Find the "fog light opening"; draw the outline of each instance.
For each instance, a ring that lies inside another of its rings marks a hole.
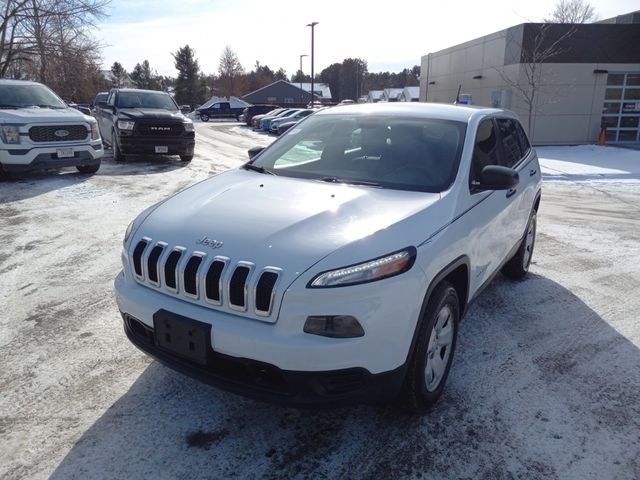
[[[311,316],[307,317],[304,327],[304,332],[311,334],[334,338],[354,338],[364,336],[364,330],[356,318],[349,315],[339,315],[335,316]]]

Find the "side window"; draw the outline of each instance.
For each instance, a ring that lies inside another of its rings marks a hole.
[[[517,122],[512,119],[497,119],[498,127],[499,128],[502,140],[504,155],[504,161],[503,165],[507,167],[514,167],[524,156],[524,151],[522,147],[519,133],[517,127]]]
[[[115,105],[115,101],[116,93],[115,91],[110,93],[108,98],[107,100],[107,104],[112,106]]]
[[[523,153],[526,157],[531,147],[529,141],[525,132],[520,122],[517,121],[515,122],[518,136]]]
[[[498,165],[502,164],[498,146],[497,134],[494,126],[494,122],[490,119],[485,119],[479,125],[476,134],[472,163],[472,169],[470,179],[471,185],[479,183],[480,173],[485,166],[492,165]]]

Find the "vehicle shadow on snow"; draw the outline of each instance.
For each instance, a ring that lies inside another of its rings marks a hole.
[[[199,384],[153,361],[132,385],[79,439],[50,478],[360,478],[518,478],[539,479],[579,477],[590,471],[594,478],[637,478],[640,466],[636,455],[640,444],[640,350],[567,289],[543,276],[532,274],[527,281],[512,283],[498,277],[471,307],[461,327],[456,357],[444,396],[429,413],[421,417],[405,415],[392,407],[359,406],[334,410],[297,410],[254,402]]]
[[[10,203],[35,197],[53,191],[71,186],[80,184],[87,181],[91,175],[78,172],[75,168],[72,169],[67,168],[60,170],[42,170],[25,173],[15,174],[11,174],[7,177],[0,177],[0,204]]]
[[[105,176],[125,176],[146,175],[160,173],[184,168],[188,166],[190,162],[182,162],[178,156],[138,155],[127,156],[126,161],[122,162],[114,162],[111,150],[107,150],[102,160],[102,164],[98,174]]]

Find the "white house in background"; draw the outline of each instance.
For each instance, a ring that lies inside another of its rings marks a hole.
[[[398,102],[419,102],[419,92],[420,86],[409,86],[402,89],[402,93],[398,97]]]
[[[135,88],[135,84],[131,79],[128,73],[125,72],[125,76],[121,81],[120,87],[127,88]],[[105,79],[115,85],[115,78],[111,70],[101,70],[101,73],[104,79]]]
[[[385,88],[383,91],[380,101],[387,102],[394,102],[398,101],[398,97],[401,93],[402,95],[403,89],[401,88]]]
[[[367,103],[376,103],[380,101],[384,92],[381,90],[370,90],[367,96]]]
[[[321,97],[322,102],[332,102],[332,96],[330,88],[328,84],[315,82],[313,87],[316,95]],[[307,92],[311,92],[311,82],[307,83],[303,82],[302,83],[294,82],[289,82],[294,86],[298,87]]]

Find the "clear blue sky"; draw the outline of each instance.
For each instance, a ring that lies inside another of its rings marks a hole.
[[[194,49],[202,71],[216,74],[222,49],[228,44],[237,54],[246,71],[253,69],[256,61],[273,69],[284,68],[290,77],[300,67],[300,55],[311,53],[311,29],[305,25],[313,21],[320,22],[315,28],[315,72],[349,57],[360,57],[368,62],[369,71],[396,71],[419,64],[421,56],[510,26],[529,21],[540,21],[552,12],[556,0],[471,1],[433,2],[425,0],[406,0],[399,2],[368,0],[326,0],[315,2],[300,0],[179,0],[113,0],[108,9],[109,17],[100,23],[96,36],[108,45],[103,52],[103,68],[108,68],[117,60],[129,71],[138,63],[146,59],[160,74],[176,76],[171,53],[188,43]],[[638,0],[599,0],[590,2],[601,19],[640,9]],[[305,57],[302,62],[304,73],[310,73],[310,57]]]

